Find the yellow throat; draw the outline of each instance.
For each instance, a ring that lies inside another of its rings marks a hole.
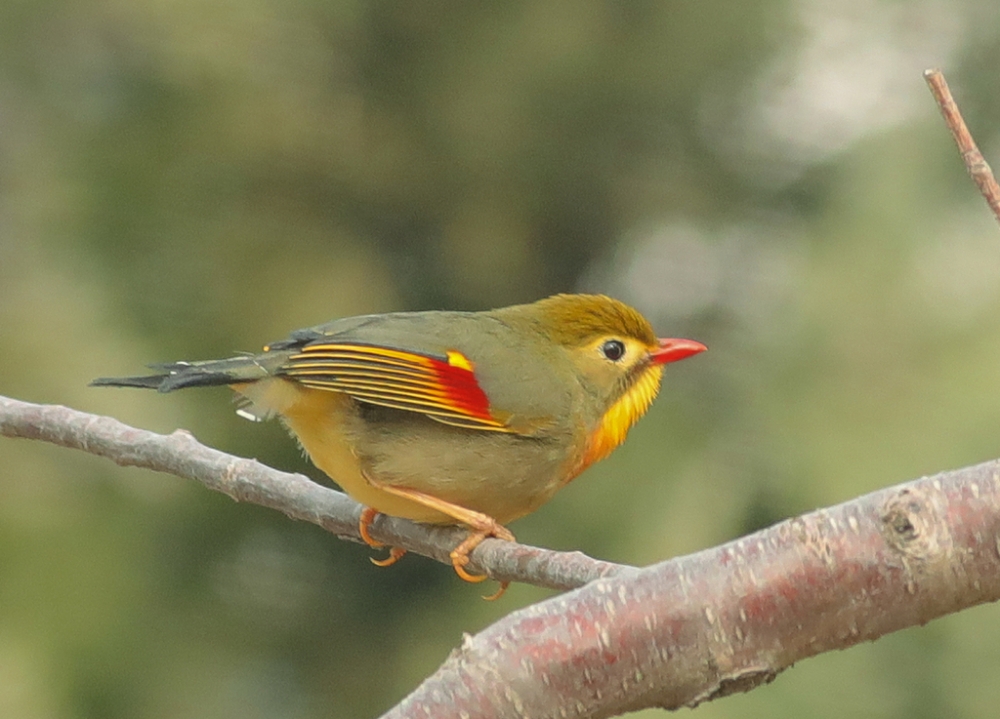
[[[593,463],[606,457],[625,440],[628,432],[638,419],[644,415],[657,395],[660,388],[663,369],[662,365],[653,365],[645,369],[631,388],[616,401],[605,413],[599,426],[589,438],[580,471]]]

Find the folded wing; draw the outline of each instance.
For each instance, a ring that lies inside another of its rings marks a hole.
[[[366,343],[321,341],[303,346],[298,353],[291,355],[277,372],[312,388],[345,393],[359,401],[390,408],[421,413],[439,422],[460,427],[490,431],[511,432],[503,417],[492,411],[488,397],[477,382],[472,363],[460,352],[452,350],[442,355],[426,354]]]

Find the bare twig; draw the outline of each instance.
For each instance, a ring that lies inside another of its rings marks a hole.
[[[947,126],[951,132],[960,151],[967,170],[989,205],[996,219],[1000,223],[1000,189],[991,169],[972,137],[941,71],[936,69],[929,69],[924,72],[925,79],[938,104]]]
[[[238,501],[246,501],[282,511],[291,518],[312,522],[343,538],[359,540],[358,523],[361,506],[342,493],[315,483],[305,476],[277,471],[252,460],[231,456],[200,444],[190,433],[180,430],[166,436],[131,427],[114,419],[81,412],[60,406],[32,404],[0,396],[0,436],[37,439],[103,456],[123,466],[139,466],[195,480]],[[633,568],[592,559],[579,552],[564,553],[496,540],[487,540],[471,554],[475,571],[484,571],[496,580],[522,582],[555,589],[572,589],[598,578]],[[375,538],[451,565],[449,551],[466,536],[463,530],[451,527],[432,527],[390,517],[379,517],[371,530]]]

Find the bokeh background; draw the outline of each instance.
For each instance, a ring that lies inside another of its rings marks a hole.
[[[275,423],[256,425],[237,419],[225,389],[169,394],[87,388],[95,376],[136,373],[146,362],[228,356],[336,316],[405,309],[481,309],[568,291],[609,292],[643,309],[661,333],[700,338],[712,351],[668,369],[664,392],[625,446],[513,529],[526,542],[638,565],[711,546],[785,517],[919,476],[1000,456],[1000,231],[967,176],[920,75],[926,67],[943,66],[985,154],[1000,158],[1000,6],[990,0],[779,0],[461,2],[9,0],[0,5],[0,392],[23,400],[66,404],[165,433],[182,426],[212,446],[321,479]],[[388,571],[369,565],[369,551],[259,507],[238,505],[194,483],[39,444],[0,439],[0,716],[32,719],[373,717],[399,701],[469,633],[548,593],[520,585],[492,604],[442,566],[412,555]],[[700,707],[701,717],[994,717],[1000,702],[1000,609],[991,605],[799,665],[767,687]]]

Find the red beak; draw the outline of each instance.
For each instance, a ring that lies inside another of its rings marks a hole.
[[[649,354],[655,364],[664,364],[681,360],[707,350],[705,345],[694,340],[674,338],[662,338],[657,341],[660,347]]]

